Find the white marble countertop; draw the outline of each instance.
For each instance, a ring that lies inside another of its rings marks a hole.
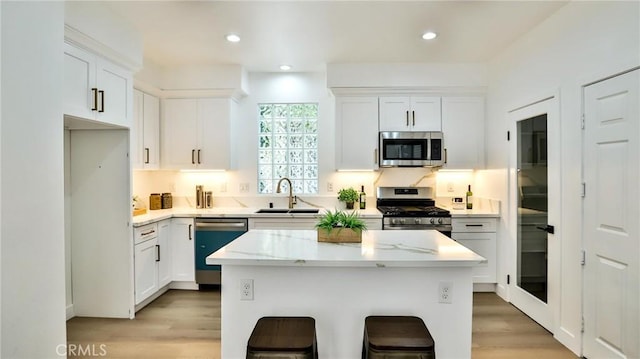
[[[500,201],[482,198],[476,198],[473,209],[453,209],[449,198],[442,198],[437,201],[436,206],[449,210],[453,218],[478,217],[499,218],[501,210],[500,205]]]
[[[317,232],[313,230],[251,230],[206,258],[207,265],[303,266],[316,267],[461,267],[475,266],[487,260],[435,230],[417,230],[393,231],[371,230],[363,232],[362,243],[331,243],[317,242]]]
[[[136,227],[162,220],[174,217],[190,217],[194,218],[199,217],[218,217],[222,218],[226,217],[257,218],[312,218],[317,217],[325,213],[327,209],[320,209],[318,213],[256,213],[260,208],[246,207],[215,207],[208,209],[197,209],[186,207],[179,207],[177,208],[158,210],[148,210],[146,214],[133,217],[133,226]],[[363,210],[356,210],[362,218],[382,218],[382,214],[375,208],[370,208]],[[297,210],[305,207],[296,207]]]
[[[198,209],[187,207],[176,207],[176,208],[160,210],[148,210],[146,214],[133,217],[133,226],[137,227],[162,220],[174,217],[185,217],[189,218],[204,217],[215,217],[268,218],[311,218],[316,217],[325,213],[327,209],[321,208],[319,213],[255,213],[261,208],[249,207],[215,207],[208,209]],[[463,209],[461,210],[452,209],[450,199],[444,199],[436,202],[436,206],[449,210],[453,218],[476,217],[500,217],[500,202],[495,200],[483,199],[477,199],[474,209],[470,210]],[[360,214],[362,218],[367,218],[371,219],[382,218],[382,214],[373,206],[364,210],[357,210]],[[303,207],[295,207],[298,209]]]

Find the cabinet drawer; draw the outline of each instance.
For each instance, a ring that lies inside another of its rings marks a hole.
[[[157,223],[154,223],[143,226],[134,228],[134,244],[138,244],[153,238],[156,238],[158,232]]]
[[[496,218],[452,218],[452,232],[496,232]]]

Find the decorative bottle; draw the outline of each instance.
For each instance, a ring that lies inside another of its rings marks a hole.
[[[469,184],[468,186],[468,190],[466,193],[466,208],[468,209],[472,209],[473,207],[473,202],[472,204],[473,198],[473,194],[471,190],[471,186]]]
[[[364,191],[364,186],[361,186],[361,191],[359,195],[360,210],[361,209],[366,209],[366,194]]]

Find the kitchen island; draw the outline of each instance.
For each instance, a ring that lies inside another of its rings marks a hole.
[[[429,230],[407,231],[388,231],[372,230],[364,232],[362,243],[337,244],[316,242],[316,231],[302,230],[251,230],[207,258],[207,265],[222,264],[222,358],[245,358],[247,341],[257,320],[264,316],[310,316],[315,318],[319,357],[339,359],[360,358],[365,317],[372,315],[413,315],[423,319],[434,339],[438,359],[471,357],[472,283],[471,268],[485,259],[436,231]],[[440,289],[444,286],[449,287],[447,299],[440,298]],[[241,284],[248,280],[251,288],[242,288]]]

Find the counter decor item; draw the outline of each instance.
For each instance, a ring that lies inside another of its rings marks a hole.
[[[172,194],[170,193],[162,193],[161,198],[162,209],[168,209],[172,208]]]
[[[140,199],[138,196],[133,196],[132,199],[132,204],[133,210],[132,212],[133,216],[141,215],[146,213],[147,211],[144,204]]]
[[[205,195],[204,204],[205,204],[204,208],[210,209],[213,208],[213,192],[211,191],[205,191]]]
[[[344,188],[339,190],[338,195],[338,200],[346,203],[346,209],[353,209],[354,207],[354,203],[359,200],[359,195],[357,191],[351,187],[347,188]]]
[[[157,210],[162,209],[162,204],[161,195],[158,193],[151,193],[149,199],[149,206],[151,210]]]
[[[362,242],[362,231],[366,229],[366,223],[362,220],[357,212],[355,212],[348,214],[340,210],[332,211],[328,210],[324,215],[319,218],[319,221],[316,225],[318,242],[343,243],[358,243]]]
[[[204,189],[202,185],[196,185],[196,207],[197,209],[201,209],[205,207],[205,196]]]
[[[464,200],[462,197],[453,197],[452,200],[452,209],[457,210],[462,210],[466,208]]]

